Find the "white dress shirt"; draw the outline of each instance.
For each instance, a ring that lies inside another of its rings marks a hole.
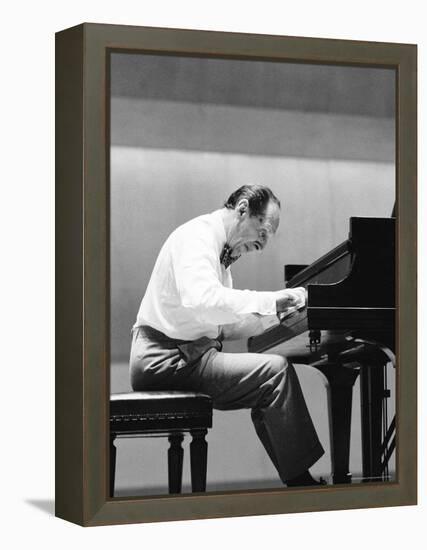
[[[276,316],[276,296],[274,292],[263,292],[233,289],[230,268],[226,269],[220,262],[220,254],[227,239],[220,209],[212,213],[200,216],[182,225],[172,232],[161,249],[155,264],[149,283],[139,309],[135,326],[148,325],[172,338],[186,340],[194,340],[204,336],[212,338],[218,337],[221,325],[240,323],[251,314],[256,313],[265,316]]]

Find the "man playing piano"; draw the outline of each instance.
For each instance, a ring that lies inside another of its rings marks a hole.
[[[281,355],[250,353],[222,353],[222,340],[254,336],[278,321],[277,316],[291,308],[300,308],[305,306],[305,288],[297,288],[268,292],[233,289],[230,265],[243,254],[263,249],[279,227],[280,203],[269,188],[258,185],[245,185],[231,194],[223,208],[185,223],[172,232],[160,251],[133,328],[130,367],[131,384],[134,390],[186,390],[206,393],[212,397],[214,407],[223,410],[250,408],[255,429],[282,481],[289,486],[317,485],[308,470],[324,453],[311,420],[294,367]]]

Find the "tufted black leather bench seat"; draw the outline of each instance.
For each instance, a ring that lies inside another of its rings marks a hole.
[[[199,393],[178,391],[145,391],[114,394],[110,396],[110,496],[114,497],[114,490],[116,455],[115,438],[128,436],[143,437],[150,437],[161,436],[168,437],[170,444],[168,452],[168,469],[169,493],[180,493],[182,484],[183,449],[181,444],[185,433],[190,433],[192,437],[190,448],[192,492],[201,492],[206,490],[207,453],[207,443],[205,438],[208,428],[212,427],[212,400],[208,395]]]

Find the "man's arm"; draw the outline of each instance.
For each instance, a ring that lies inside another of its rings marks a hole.
[[[274,315],[276,311],[276,296],[275,292],[244,290],[239,290],[227,287],[223,283],[218,274],[219,259],[217,250],[210,237],[201,231],[197,234],[185,235],[173,244],[172,250],[174,279],[183,306],[192,310],[199,319],[203,319],[212,324],[222,325],[239,322],[244,317],[252,313],[258,313],[262,315]]]
[[[221,326],[222,335],[224,340],[235,340],[252,337],[262,333],[268,329],[280,323],[279,318],[281,313],[289,311],[290,309],[295,310],[303,308],[306,302],[306,291],[302,286],[294,289],[285,289],[276,292],[276,305],[277,315],[269,315],[251,314],[246,316],[238,322]]]
[[[182,235],[179,241],[175,242],[172,250],[173,264],[176,285],[184,306],[194,310],[195,314],[211,323],[222,325],[241,322],[243,318],[251,314],[258,314],[264,316],[273,316],[278,313],[285,311],[290,307],[301,307],[305,302],[305,289],[287,289],[269,292],[265,291],[239,290],[225,287],[219,279],[217,269],[219,258],[209,235],[201,231],[196,235],[192,234]]]

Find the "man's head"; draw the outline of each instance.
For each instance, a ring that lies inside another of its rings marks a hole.
[[[235,257],[256,250],[261,250],[266,246],[269,239],[277,230],[280,218],[280,202],[269,188],[261,185],[244,185],[232,193],[224,205],[228,212],[229,223],[228,227],[227,242],[231,249],[231,254]]]

